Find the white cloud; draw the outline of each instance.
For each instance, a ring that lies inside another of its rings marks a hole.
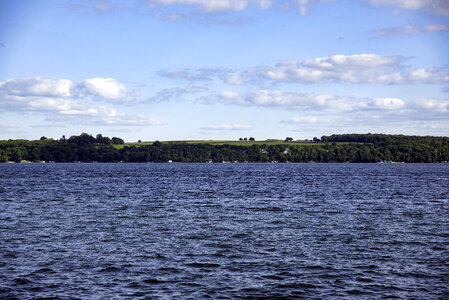
[[[119,100],[128,101],[133,100],[135,96],[139,96],[137,91],[129,92],[124,85],[115,79],[111,78],[92,78],[90,79],[85,79],[82,84],[82,85],[89,94],[108,100]]]
[[[449,31],[449,26],[442,24],[428,24],[430,25],[421,26],[417,26],[409,25],[401,27],[397,27],[385,28],[377,30],[377,34],[380,35],[384,36],[393,35],[416,35],[421,33],[432,32],[440,32]]]
[[[422,10],[427,11],[434,14],[446,16],[449,16],[449,1],[445,0],[367,0],[370,4],[376,7],[390,6],[395,7],[406,10]]]
[[[435,84],[449,82],[449,73],[434,69],[418,69],[410,70],[401,64],[401,57],[395,56],[386,56],[375,54],[358,54],[356,55],[337,55],[330,57],[325,57],[306,60],[301,62],[295,61],[290,61],[277,64],[273,66],[261,66],[248,69],[240,73],[228,73],[224,80],[229,84],[256,83],[266,80],[277,82],[297,82],[310,83],[333,82],[365,83],[386,84],[430,83]]]
[[[377,107],[378,108],[391,110],[392,109],[399,109],[405,106],[405,102],[401,99],[395,98],[375,98],[373,102],[376,108]]]
[[[193,6],[198,8],[206,12],[212,13],[216,12],[239,11],[245,10],[249,4],[253,4],[257,5],[261,8],[264,9],[268,7],[272,4],[272,0],[149,0],[150,3],[154,3],[168,5],[178,4],[185,5]]]
[[[11,79],[0,81],[0,91],[11,95],[24,96],[35,96],[58,97],[70,97],[75,96],[71,93],[73,93],[74,84],[70,80],[64,79],[51,79],[39,76],[35,77],[32,77],[16,79]]]
[[[411,106],[421,111],[425,111],[437,113],[441,113],[448,114],[449,112],[449,101],[441,101],[433,99],[419,99],[421,100],[412,101]]]
[[[411,83],[442,83],[449,82],[449,75],[447,72],[439,71],[435,69],[415,69],[405,73],[404,80]]]
[[[237,73],[229,73],[224,76],[224,81],[230,84],[236,85],[240,85],[244,83],[245,81],[244,77],[241,74]]]
[[[252,127],[247,125],[237,124],[224,124],[220,125],[212,125],[201,127],[201,129],[206,130],[220,131],[229,130],[247,130],[252,129]]]
[[[111,78],[96,78],[86,79],[79,84],[76,84],[70,80],[66,79],[52,79],[39,76],[34,77],[11,79],[0,81],[0,93],[25,97],[32,96],[71,98],[90,96],[94,96],[106,100],[112,100],[116,101],[129,102],[139,95],[139,91],[128,91],[124,85],[115,79]]]

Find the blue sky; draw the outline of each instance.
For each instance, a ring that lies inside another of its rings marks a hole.
[[[23,1],[3,0],[0,5],[0,139],[37,139],[43,136],[56,138],[87,133],[122,137],[126,141],[147,140],[236,139],[243,137],[304,139],[337,133],[380,133],[449,136],[449,2],[445,0],[148,0],[123,1],[71,0]]]

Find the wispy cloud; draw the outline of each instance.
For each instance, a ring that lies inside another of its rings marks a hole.
[[[247,125],[237,124],[223,124],[221,125],[210,125],[201,127],[202,130],[222,131],[237,130],[247,130],[252,129],[252,127]]]
[[[431,24],[423,26],[406,25],[408,26],[397,27],[383,28],[376,31],[377,34],[382,36],[401,35],[415,35],[423,33],[436,32],[449,32],[449,26],[442,24]]]
[[[317,117],[305,116],[303,117],[294,117],[286,120],[282,120],[281,123],[292,124],[298,124],[311,123],[315,123],[319,120],[318,119]]]
[[[20,127],[16,125],[17,124],[9,123],[0,123],[0,129],[16,129]]]
[[[171,71],[161,70],[157,72],[159,76],[171,79],[179,79],[189,81],[212,81],[215,77],[219,76],[223,76],[231,71],[230,69],[222,68],[202,68],[200,69],[185,69],[178,71]]]
[[[377,114],[362,113],[337,116],[321,115],[316,116],[317,121],[312,123],[306,122],[290,122],[290,120],[284,120],[280,122],[292,131],[292,136],[298,135],[303,136],[319,136],[325,134],[345,133],[364,132],[377,132],[395,134],[425,135],[432,134],[440,136],[444,132],[448,130],[447,122],[441,119],[437,120],[430,118],[420,118],[416,115],[412,117],[405,115],[387,115]]]
[[[196,94],[205,92],[209,90],[209,89],[205,87],[195,86],[190,86],[192,87],[178,88],[168,88],[161,90],[155,94],[155,95],[144,100],[143,102],[159,102],[175,100],[180,100],[184,95],[189,94]]]
[[[405,10],[421,10],[429,12],[438,15],[449,16],[449,1],[445,0],[365,0],[370,4],[375,7],[382,7],[386,6],[393,7]]]
[[[65,6],[69,9],[74,12],[81,13],[91,13],[93,12],[101,15],[113,12],[125,8],[125,4],[119,1],[101,0],[92,0],[76,3],[70,3]]]
[[[177,22],[180,21],[190,21],[191,19],[192,18],[187,15],[182,13],[171,13],[167,14],[155,14],[154,17],[156,20],[165,21]]]
[[[121,9],[123,8],[123,4],[120,3],[107,0],[102,0],[100,1],[96,1],[94,4],[94,8],[96,12],[101,13],[106,13],[116,9]]]
[[[24,129],[16,124],[10,123],[0,123],[0,129],[3,134],[21,134],[26,132]]]

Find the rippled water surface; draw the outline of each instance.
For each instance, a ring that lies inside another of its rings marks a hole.
[[[449,299],[449,165],[377,164],[0,164],[0,298],[88,298],[92,299],[129,298],[231,299],[240,298],[387,298],[391,297],[429,299]]]

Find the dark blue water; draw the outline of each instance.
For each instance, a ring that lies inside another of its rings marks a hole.
[[[230,298],[388,298],[448,299],[449,293],[449,165],[377,164],[0,164],[0,298],[32,299],[37,298],[88,298],[92,299],[127,298],[225,299]]]

